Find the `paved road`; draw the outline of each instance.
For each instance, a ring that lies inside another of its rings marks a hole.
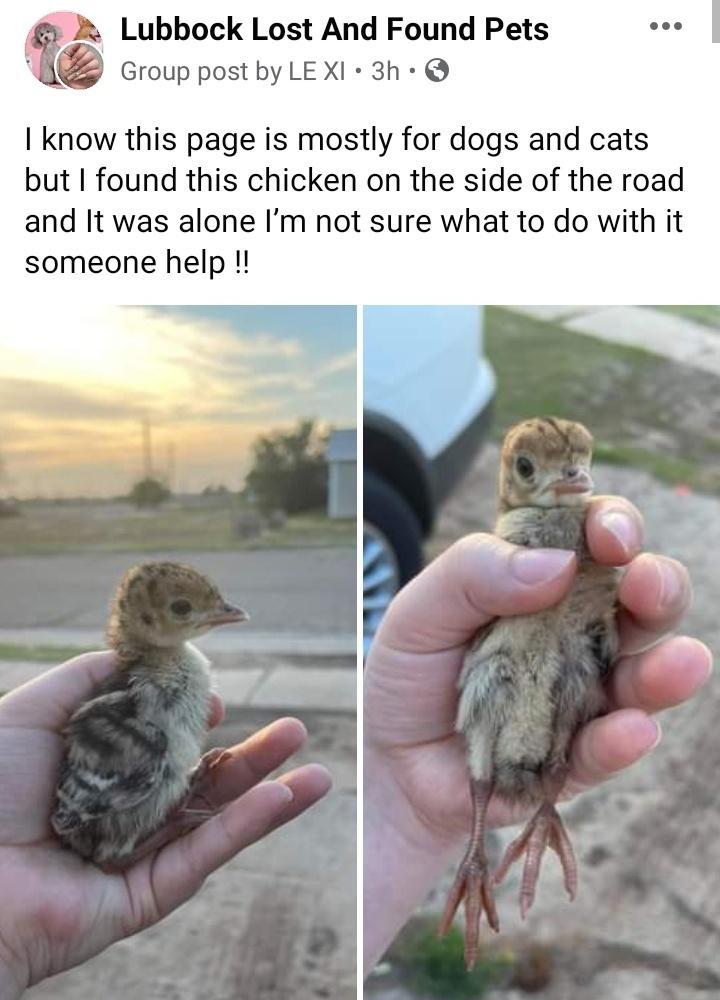
[[[695,701],[662,715],[663,742],[648,759],[601,788],[584,794],[564,809],[580,863],[580,892],[575,904],[567,904],[556,864],[549,857],[532,914],[524,926],[517,912],[518,872],[497,893],[505,940],[528,935],[546,944],[555,958],[554,982],[538,995],[544,1000],[596,1000],[617,996],[632,1000],[688,1000],[720,994],[720,813],[717,804],[717,776],[720,771],[720,684],[716,677]],[[691,571],[695,590],[694,605],[682,629],[703,639],[717,654],[720,650],[720,501],[712,497],[675,491],[644,474],[627,468],[601,466],[596,469],[599,492],[625,494],[645,514],[647,547],[685,561]],[[487,530],[493,522],[497,450],[491,447],[481,457],[443,514],[434,543],[436,551],[467,531]],[[429,903],[432,911],[442,907],[444,889]],[[384,1000],[403,995],[380,992]]]
[[[270,550],[222,553],[163,553],[159,558],[188,561],[214,579],[229,599],[237,601],[250,612],[252,619],[242,632],[354,633],[356,625],[355,597],[356,589],[355,551],[349,548],[315,548],[304,550]],[[0,628],[102,628],[106,618],[108,601],[119,578],[129,566],[153,557],[149,555],[88,553],[81,555],[10,557],[0,559]]]

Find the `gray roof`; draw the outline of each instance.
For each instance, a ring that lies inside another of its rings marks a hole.
[[[357,433],[355,428],[332,431],[327,448],[326,457],[328,462],[339,461],[357,461]]]

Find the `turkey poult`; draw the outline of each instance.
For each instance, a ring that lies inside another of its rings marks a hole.
[[[212,789],[218,767],[229,754],[215,748],[200,758],[208,728],[211,692],[209,662],[190,641],[219,625],[245,621],[249,617],[242,609],[226,603],[214,584],[194,569],[170,562],[145,563],[130,570],[121,581],[111,606],[107,641],[118,657],[118,671],[74,713],[64,731],[65,747],[51,825],[62,843],[83,857],[111,870],[125,867],[213,815]]]
[[[483,912],[494,931],[499,928],[492,887],[502,880],[513,863],[526,854],[519,898],[523,918],[533,902],[543,853],[549,845],[559,856],[569,897],[574,898],[577,886],[577,867],[571,844],[555,805],[566,779],[571,742],[580,727],[603,711],[606,703],[605,680],[618,648],[616,613],[618,570],[594,563],[586,547],[584,530],[588,499],[594,489],[590,473],[592,436],[581,424],[555,418],[536,418],[510,428],[503,442],[498,489],[499,513],[494,534],[519,546],[575,550],[579,568],[570,593],[558,605],[539,613],[498,619],[481,630],[468,650],[459,682],[460,696],[456,727],[465,740],[473,807],[473,821],[469,845],[448,899],[440,930],[446,932],[462,899],[466,903],[465,960],[470,969],[477,958],[480,920]],[[488,804],[493,793],[509,803],[534,810],[521,835],[510,844],[494,877],[489,874],[483,843]]]

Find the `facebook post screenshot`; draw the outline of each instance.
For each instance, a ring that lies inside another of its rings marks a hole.
[[[720,640],[720,366],[719,169],[720,0],[610,0],[600,7],[565,0],[331,5],[324,2],[109,4],[66,9],[39,0],[7,9],[2,265],[7,299],[0,349],[0,1000],[94,1000],[100,994],[188,1000],[522,1000],[692,1000],[720,995],[720,811],[713,776],[720,763],[713,653]]]

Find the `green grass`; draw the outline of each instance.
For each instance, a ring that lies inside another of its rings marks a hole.
[[[84,648],[47,645],[21,645],[6,643],[0,643],[0,661],[8,661],[17,660],[35,663],[48,663],[57,664],[86,652]]]
[[[495,987],[506,984],[511,978],[515,961],[511,953],[487,948],[482,951],[474,969],[470,973],[465,970],[463,933],[454,926],[443,939],[437,936],[435,919],[414,918],[405,928],[392,947],[388,957],[398,969],[403,982],[424,996],[441,998],[441,1000],[478,1000]]]
[[[652,308],[677,315],[709,327],[720,332],[720,305],[661,305],[652,307]]]
[[[181,552],[355,545],[355,522],[351,520],[331,520],[321,512],[290,516],[282,528],[264,531],[256,538],[244,540],[233,530],[238,508],[231,506],[201,505],[185,506],[169,504],[154,511],[139,512],[124,504],[28,504],[22,505],[21,516],[0,520],[0,556],[65,553],[94,551],[99,552]]]
[[[499,377],[495,430],[499,439],[509,424],[531,416],[555,414],[587,423],[598,443],[596,457],[606,461],[643,468],[664,481],[720,494],[720,384],[715,376],[677,364],[643,350],[610,343],[566,330],[551,323],[535,320],[497,306],[486,311],[486,349]]]

